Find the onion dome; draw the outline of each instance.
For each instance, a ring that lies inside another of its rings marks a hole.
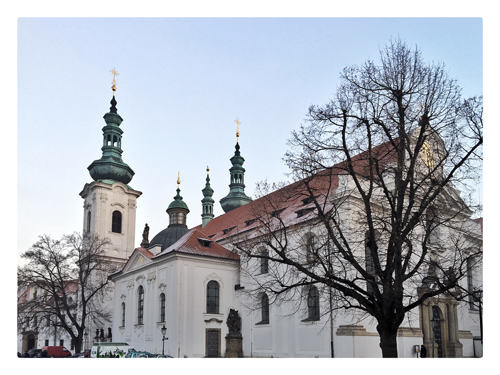
[[[161,251],[178,241],[184,234],[188,232],[186,217],[190,210],[180,194],[180,190],[179,186],[180,182],[180,177],[177,181],[178,186],[176,195],[168,207],[166,211],[169,217],[169,226],[157,234],[149,243],[149,247],[161,245]]]
[[[134,174],[133,170],[122,160],[121,156],[123,152],[121,145],[123,130],[119,127],[123,119],[117,112],[116,104],[117,104],[114,94],[116,90],[115,79],[113,79],[113,98],[112,96],[110,111],[103,116],[107,126],[102,127],[103,135],[102,157],[91,164],[88,168],[90,175],[94,181],[110,181],[111,183],[116,181],[128,184],[131,180]],[[117,74],[114,70],[114,75]]]

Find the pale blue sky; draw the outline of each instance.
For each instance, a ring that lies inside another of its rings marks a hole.
[[[139,245],[144,224],[149,223],[151,237],[169,225],[165,210],[175,195],[177,171],[181,172],[181,194],[189,207],[188,227],[201,224],[201,198],[208,164],[216,202],[215,215],[223,213],[218,201],[228,193],[230,158],[234,154],[235,136],[235,119],[239,117],[241,153],[245,159],[247,194],[253,196],[256,181],[267,180],[272,182],[285,180],[286,169],[281,159],[287,149],[286,142],[292,130],[300,128],[310,104],[325,104],[335,91],[341,69],[346,66],[378,58],[378,51],[392,38],[400,38],[420,48],[426,60],[445,63],[450,75],[457,78],[463,87],[464,96],[482,94],[482,18],[122,18],[19,18],[18,24],[18,252],[24,252],[43,232],[56,237],[82,229],[82,200],[78,194],[85,184],[92,181],[86,167],[101,156],[103,116],[110,108],[112,67],[118,71],[116,96],[118,112],[123,118],[123,159],[136,173],[130,185],[144,194],[138,199],[136,241]]]

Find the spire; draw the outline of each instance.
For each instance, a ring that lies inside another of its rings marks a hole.
[[[245,194],[244,189],[245,188],[244,181],[244,176],[245,170],[242,165],[245,161],[240,152],[239,137],[240,136],[239,129],[239,124],[241,124],[238,119],[235,121],[237,124],[237,133],[236,131],[237,142],[235,146],[235,155],[230,159],[232,166],[230,169],[230,191],[228,195],[220,200],[221,206],[226,213],[245,204],[246,204],[253,200]]]
[[[183,198],[180,194],[180,172],[178,172],[176,195],[173,202],[171,202],[166,211],[170,214],[171,213],[169,212],[176,208],[176,212],[180,210],[184,212],[186,215],[189,211],[188,207],[184,201],[183,202]],[[170,220],[170,224],[173,224],[172,220]],[[176,222],[178,221],[174,220],[174,224],[178,223]],[[185,219],[184,222],[185,224]]]
[[[123,152],[121,148],[121,142],[123,131],[120,127],[121,122],[123,121],[122,117],[118,114],[116,106],[117,102],[115,98],[116,84],[115,78],[118,74],[115,69],[112,69],[113,79],[112,86],[113,96],[110,103],[111,105],[109,112],[102,116],[107,124],[102,128],[103,136],[102,157],[91,164],[88,168],[91,177],[96,181],[106,181],[113,182],[117,181],[126,184],[130,182],[134,174],[133,170],[125,163],[122,161],[121,156]]]
[[[168,207],[166,211],[169,217],[169,225],[155,236],[153,238],[149,243],[150,247],[161,245],[161,250],[163,250],[171,245],[181,238],[188,230],[186,222],[186,218],[189,211],[188,207],[180,194],[180,172],[178,172],[176,195]]]
[[[209,167],[207,166],[207,172],[206,183],[205,187],[202,191],[204,197],[201,202],[202,202],[202,228],[206,226],[210,220],[214,218],[213,210],[213,206],[215,201],[212,198],[214,191],[210,186]]]

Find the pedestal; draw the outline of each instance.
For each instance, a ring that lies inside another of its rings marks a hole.
[[[240,336],[235,336],[227,335],[226,338],[226,350],[225,357],[228,358],[234,358],[243,357],[242,344],[242,337]]]

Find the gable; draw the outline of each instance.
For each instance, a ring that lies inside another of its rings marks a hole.
[[[146,250],[141,248],[136,248],[122,270],[123,274],[124,273],[137,269],[142,268],[153,263],[151,259],[152,254]]]

